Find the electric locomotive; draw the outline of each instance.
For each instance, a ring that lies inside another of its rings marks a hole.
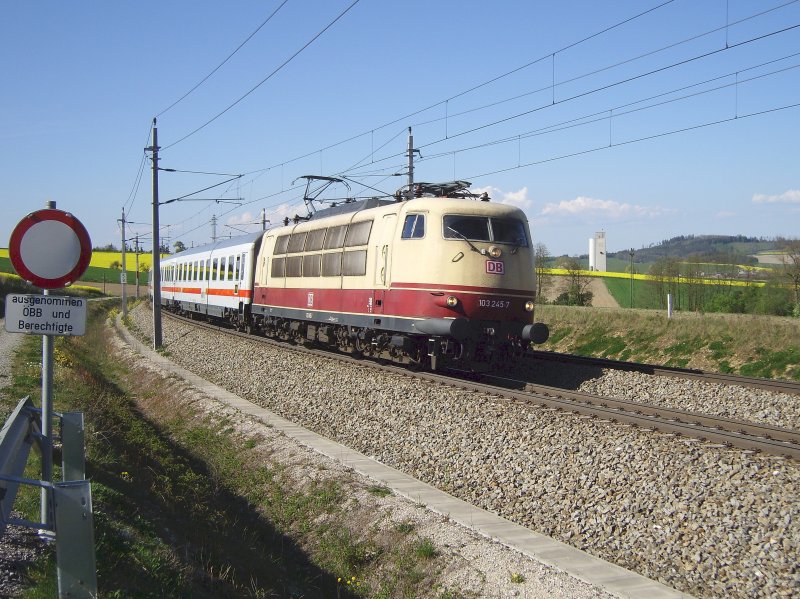
[[[393,200],[374,199],[343,204],[265,232],[257,257],[253,296],[248,319],[256,329],[270,335],[328,344],[360,354],[383,355],[432,369],[448,364],[478,370],[509,361],[524,352],[531,342],[543,343],[549,334],[546,325],[533,322],[535,274],[530,233],[525,214],[515,207],[491,203],[485,193],[480,199],[467,191],[469,183],[460,181],[444,184],[415,184],[415,197],[407,199],[399,192]]]
[[[398,192],[394,198],[351,201],[284,222],[284,226],[176,254],[162,261],[162,305],[179,312],[224,320],[239,329],[284,339],[328,345],[360,355],[381,356],[433,370],[446,365],[481,371],[515,360],[533,343],[543,343],[548,337],[547,326],[533,321],[535,284],[532,243],[527,220],[522,210],[468,192],[469,183],[458,181],[444,184],[416,183],[412,199]]]

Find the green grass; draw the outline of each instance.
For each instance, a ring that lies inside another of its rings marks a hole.
[[[301,596],[344,597],[373,596],[417,596],[433,586],[430,556],[417,554],[426,541],[413,534],[413,528],[382,531],[360,524],[357,502],[339,479],[296,477],[283,465],[264,456],[264,438],[239,434],[230,419],[195,411],[179,403],[184,384],[171,379],[142,380],[143,372],[129,370],[110,349],[103,324],[107,313],[102,305],[91,304],[87,336],[56,339],[55,410],[83,410],[87,425],[87,474],[92,483],[100,597],[224,597]],[[0,411],[7,414],[22,395],[38,396],[41,352],[39,337],[26,337],[15,359],[12,387],[0,393]],[[49,555],[28,572],[32,584],[25,597],[52,597],[55,593],[55,567]],[[38,517],[38,490],[32,489],[16,503],[28,518]],[[33,458],[28,474],[35,478],[39,465]],[[382,497],[385,487],[363,487]]]
[[[536,318],[551,327],[551,337],[544,346],[548,350],[633,361],[773,378],[800,379],[800,319],[768,316],[677,313],[669,320],[663,311],[635,310],[608,308],[589,309],[564,306],[545,305],[537,307]]]

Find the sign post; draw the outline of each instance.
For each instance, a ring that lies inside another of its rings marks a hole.
[[[74,298],[50,296],[49,290],[66,287],[76,281],[85,271],[91,259],[91,243],[88,233],[82,223],[70,213],[55,209],[55,202],[48,202],[46,209],[34,212],[21,219],[12,233],[9,244],[9,256],[13,266],[21,277],[44,290],[42,296],[9,294],[6,305],[12,317],[6,317],[6,331],[42,334],[42,422],[41,428],[42,480],[52,483],[52,416],[53,336],[84,333],[86,316],[85,300],[80,300],[80,305],[71,303]],[[41,522],[49,529],[53,528],[54,518],[47,488],[41,488]]]

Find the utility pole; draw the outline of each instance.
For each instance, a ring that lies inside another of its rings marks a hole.
[[[127,317],[127,302],[126,285],[127,281],[126,258],[126,223],[124,207],[123,207],[122,212],[121,225],[122,235],[121,258],[121,273],[120,277],[121,289],[121,309],[123,318]]]
[[[138,233],[135,237],[135,260],[136,282],[136,298],[139,299],[139,284],[140,286],[139,277],[139,254]]]
[[[415,153],[419,154],[421,152],[413,147],[413,139],[412,128],[408,126],[408,148],[407,152],[408,162],[408,191],[406,195],[406,199],[412,199],[414,196],[414,155]]]
[[[159,147],[157,143],[157,119],[153,118],[153,144],[144,150],[152,152],[152,168],[153,172],[152,179],[152,221],[153,241],[152,258],[151,279],[153,290],[153,347],[157,350],[162,347],[161,304],[161,294],[160,287],[161,283],[160,268],[159,212],[158,177],[158,153]]]
[[[633,290],[634,268],[634,250],[632,247],[629,252],[630,256],[630,298],[629,307],[633,309]]]

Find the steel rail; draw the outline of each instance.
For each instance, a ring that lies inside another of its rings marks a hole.
[[[310,355],[342,361],[364,367],[499,397],[505,400],[537,405],[614,422],[624,423],[649,430],[697,439],[749,451],[774,455],[800,460],[800,432],[748,422],[594,395],[489,375],[452,371],[448,374],[416,371],[404,367],[359,359],[331,351],[304,347],[260,336],[251,335],[218,325],[165,313],[168,318],[173,318],[192,325]],[[492,378],[526,386],[525,390],[515,390],[474,380],[476,378]]]
[[[789,394],[800,395],[800,382],[784,380],[768,379],[700,370],[656,365],[636,362],[629,362],[571,354],[543,351],[533,351],[530,356],[535,359],[557,362],[586,365],[617,370],[637,372],[648,374],[697,380],[719,384],[735,385]]]

